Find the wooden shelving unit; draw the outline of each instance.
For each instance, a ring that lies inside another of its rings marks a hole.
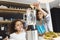
[[[4,1],[0,1],[0,5],[3,5],[9,7],[11,6],[15,7],[26,8],[24,9],[30,8],[30,4],[19,3],[13,2]]]
[[[18,9],[6,8],[0,8],[0,12],[6,12],[17,13],[24,13],[22,14],[26,13],[26,9]]]
[[[4,23],[8,24],[12,22],[13,21],[8,20],[4,21],[6,20],[0,20],[0,24],[4,24]],[[23,21],[24,23],[24,20],[20,20]]]
[[[15,13],[20,13],[25,14],[26,13],[26,9],[18,9],[6,8],[0,8],[0,14],[1,12],[5,13],[3,12]],[[7,21],[9,20],[5,21],[3,20],[1,21],[0,19],[0,24],[8,24],[12,22],[13,21]]]
[[[4,24],[4,23],[8,24],[12,22],[13,21],[5,21],[1,20],[3,21],[0,20],[0,24]]]
[[[0,8],[0,12],[10,12],[11,13],[12,12],[12,13],[25,13],[27,8],[30,8],[30,4],[24,4],[24,3],[8,2],[8,1],[0,1],[0,5],[4,5],[4,6],[7,6],[8,8]],[[19,9],[14,9],[14,8],[19,8]],[[10,7],[13,7],[13,8],[10,8]],[[21,8],[21,9],[20,9]]]
[[[30,8],[30,4],[25,4],[12,2],[2,1],[0,1],[0,5],[3,5],[9,7],[7,8],[0,8],[0,13],[16,13],[25,14],[26,13],[26,9],[29,8]],[[11,23],[11,21],[6,21],[2,20],[1,22],[0,20],[0,24],[7,23]],[[18,8],[19,7],[20,8],[21,6],[21,9],[17,9],[13,8],[9,8],[10,6],[13,7],[11,6],[15,7],[16,6]]]

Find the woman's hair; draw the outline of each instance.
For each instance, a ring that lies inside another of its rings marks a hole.
[[[36,19],[39,20],[40,20],[38,16],[39,13],[37,13],[41,11],[37,9],[36,10]],[[47,14],[48,12],[44,9],[42,7],[42,11],[43,9]],[[44,16],[43,17],[44,19]]]
[[[19,19],[15,19],[17,20],[12,21],[9,27],[9,31],[8,29],[9,33],[10,34],[16,32],[15,27],[16,22],[19,21],[23,24],[24,27],[24,22],[23,22]]]

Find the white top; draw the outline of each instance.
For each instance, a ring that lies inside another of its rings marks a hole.
[[[23,32],[19,34],[14,33],[10,34],[10,40],[26,40],[26,32]]]
[[[50,16],[48,13],[46,17],[45,16],[46,20],[47,23],[45,23],[45,27],[47,32],[49,31],[53,31],[53,27],[51,27],[50,23],[51,25]]]

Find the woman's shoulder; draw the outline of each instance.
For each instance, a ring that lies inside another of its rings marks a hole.
[[[39,24],[39,21],[37,19],[36,24]]]

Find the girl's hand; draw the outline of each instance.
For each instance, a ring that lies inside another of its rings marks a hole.
[[[2,39],[5,40],[9,40],[7,36],[6,38]]]

